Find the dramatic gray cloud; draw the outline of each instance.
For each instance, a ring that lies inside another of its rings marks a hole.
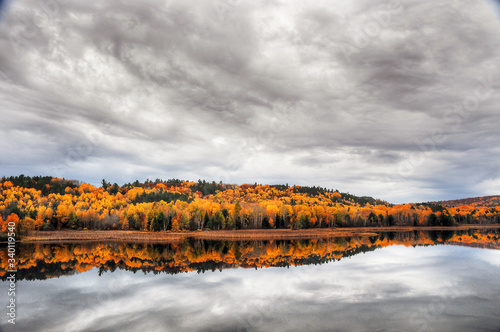
[[[359,1],[344,0],[320,2],[214,0],[209,2],[191,1],[126,1],[84,2],[20,0],[10,2],[0,17],[0,108],[1,116],[0,169],[2,174],[47,174],[97,183],[103,178],[119,183],[148,178],[206,179],[231,183],[257,182],[319,185],[396,202],[445,199],[498,193],[500,182],[499,164],[500,82],[500,13],[495,1]]]

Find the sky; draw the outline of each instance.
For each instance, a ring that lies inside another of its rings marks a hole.
[[[0,17],[0,175],[52,175],[99,185],[102,179],[121,184],[136,180],[177,178],[240,184],[245,183],[313,185],[384,199],[392,203],[415,202],[500,194],[500,129],[500,93],[500,9],[494,0],[407,1],[345,0],[308,2],[220,0],[206,1],[122,1],[12,0],[4,4]]]

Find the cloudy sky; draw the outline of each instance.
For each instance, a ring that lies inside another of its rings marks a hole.
[[[0,175],[50,175],[86,181],[97,185],[102,178],[119,183],[158,178],[204,179],[234,183],[282,183],[323,186],[360,195],[368,195],[394,202],[422,201],[499,194],[500,120],[500,9],[493,0],[464,1],[421,1],[337,0],[314,2],[217,0],[209,1],[121,1],[13,0],[4,5],[0,19],[0,110],[1,114]]]

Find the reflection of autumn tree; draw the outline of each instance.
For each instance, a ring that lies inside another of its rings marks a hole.
[[[477,231],[449,231],[382,233],[378,236],[303,240],[243,241],[212,241],[198,240],[190,238],[183,242],[171,244],[137,244],[114,243],[54,244],[50,245],[40,244],[22,244],[19,249],[17,269],[19,278],[34,279],[55,277],[64,274],[87,271],[93,268],[99,268],[101,272],[118,268],[134,271],[178,273],[188,271],[206,271],[237,267],[250,268],[315,264],[325,263],[379,248],[395,245],[414,246],[430,245],[441,243],[496,249],[500,249],[500,231]],[[0,276],[4,276],[7,269],[7,253],[3,249],[0,253]]]

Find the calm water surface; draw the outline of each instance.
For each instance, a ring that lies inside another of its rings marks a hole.
[[[385,234],[370,238],[341,238],[325,240],[235,242],[191,240],[167,245],[107,244],[81,244],[21,245],[19,255],[21,260],[16,288],[17,313],[16,326],[11,326],[3,316],[1,331],[500,331],[500,235],[498,230],[455,233],[428,233],[418,232]],[[2,308],[6,308],[7,281],[0,284]]]

